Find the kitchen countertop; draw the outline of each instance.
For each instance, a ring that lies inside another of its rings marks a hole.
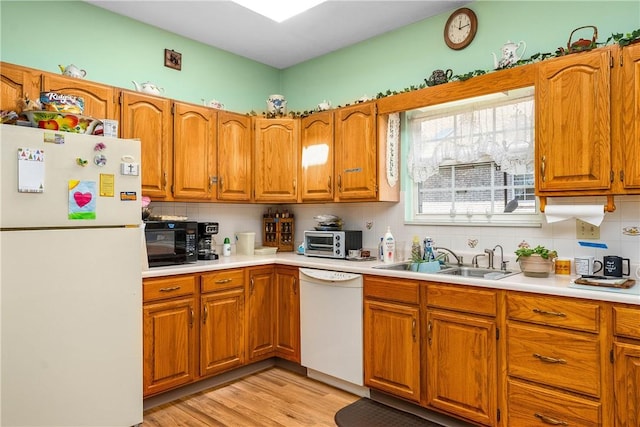
[[[234,255],[213,261],[198,261],[197,263],[153,268],[142,272],[142,277],[147,278],[196,273],[234,268],[239,268],[271,264],[349,272],[381,276],[475,286],[496,289],[511,290],[612,302],[640,305],[640,283],[627,290],[609,288],[583,289],[574,288],[569,286],[572,280],[579,276],[573,275],[558,275],[552,274],[547,278],[534,278],[518,274],[497,280],[492,280],[440,274],[421,273],[409,271],[387,270],[372,267],[384,264],[378,260],[368,261],[354,261],[303,256],[295,253],[281,253],[274,255]]]

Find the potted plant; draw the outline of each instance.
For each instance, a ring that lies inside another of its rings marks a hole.
[[[527,242],[523,241],[518,245],[518,249],[514,252],[517,256],[516,262],[519,262],[520,268],[525,276],[534,277],[548,277],[549,273],[553,270],[554,262],[557,257],[557,253],[555,250],[551,250],[539,245],[532,249]]]

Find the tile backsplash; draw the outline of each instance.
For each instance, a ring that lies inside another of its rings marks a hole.
[[[191,220],[220,222],[220,230],[216,238],[219,245],[225,237],[233,238],[235,232],[256,231],[256,245],[262,245],[262,217],[269,207],[282,210],[286,208],[295,215],[295,244],[301,243],[303,230],[312,229],[316,224],[313,217],[320,214],[332,214],[342,217],[345,229],[363,229],[363,247],[375,249],[389,225],[397,242],[403,242],[407,253],[414,235],[419,236],[421,242],[426,235],[432,237],[436,245],[446,247],[465,256],[465,261],[470,262],[472,256],[498,244],[504,248],[505,258],[510,261],[509,267],[514,268],[516,246],[523,240],[534,246],[540,244],[557,250],[559,257],[572,259],[576,256],[594,255],[599,260],[605,255],[619,255],[630,259],[633,274],[640,263],[640,235],[625,234],[624,230],[640,226],[640,196],[619,196],[615,198],[616,211],[606,214],[600,229],[600,239],[592,241],[606,244],[609,249],[603,249],[579,246],[576,236],[576,221],[571,220],[548,224],[544,220],[541,227],[436,226],[404,224],[404,203],[343,203],[276,205],[162,202],[154,202],[150,205],[154,213],[159,214],[187,216]],[[578,198],[559,198],[551,203],[592,204],[603,203],[604,197],[582,197]],[[471,248],[468,244],[469,239],[477,241],[477,247]]]

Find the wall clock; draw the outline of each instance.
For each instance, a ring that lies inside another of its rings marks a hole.
[[[475,36],[477,31],[477,17],[471,9],[465,8],[460,8],[452,13],[446,23],[444,29],[444,40],[448,47],[455,50],[460,50],[466,47],[471,43]]]

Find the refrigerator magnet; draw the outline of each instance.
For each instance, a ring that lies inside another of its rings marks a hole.
[[[96,219],[96,182],[94,181],[69,180],[68,187],[69,191],[68,202],[68,219],[73,220],[81,220]]]
[[[99,188],[100,186],[99,195],[102,197],[114,197],[114,193],[115,175],[113,174],[100,174]]]
[[[44,150],[36,148],[32,149],[28,148],[18,148],[18,192],[25,193],[40,193],[44,192],[45,171],[44,154]]]
[[[100,167],[102,167],[106,165],[107,163],[107,159],[105,155],[101,154],[97,154],[94,158],[94,164]]]
[[[88,163],[88,161],[79,157],[77,158],[76,159],[76,163],[78,166],[85,167]]]

